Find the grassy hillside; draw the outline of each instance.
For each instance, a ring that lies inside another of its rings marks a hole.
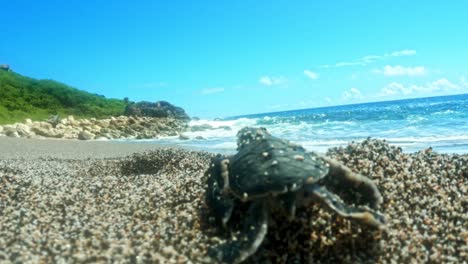
[[[0,124],[4,124],[24,121],[25,118],[30,118],[34,120],[41,120],[46,119],[51,115],[67,116],[72,115],[79,118],[85,118],[94,117],[99,118],[122,115],[126,106],[125,100],[112,99],[108,99],[103,96],[89,93],[52,80],[39,80],[23,76],[17,73],[0,70]]]

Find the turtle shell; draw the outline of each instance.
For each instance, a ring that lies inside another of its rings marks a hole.
[[[259,128],[244,128],[238,134],[238,153],[232,157],[230,162],[229,185],[234,195],[243,200],[249,200],[298,190],[305,184],[312,184],[325,176],[329,172],[328,164],[324,161],[315,153],[307,152],[303,147],[273,136],[268,133],[265,129]]]

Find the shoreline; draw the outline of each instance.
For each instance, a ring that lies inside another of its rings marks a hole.
[[[17,138],[81,140],[99,142],[107,140],[121,143],[144,144],[160,145],[167,147],[178,147],[214,153],[233,154],[236,150],[236,137],[235,133],[239,128],[239,126],[218,121],[198,120],[191,121],[169,118],[161,118],[130,116],[111,117],[104,119],[75,119],[72,115],[62,119],[57,118],[46,121],[34,121],[27,119],[22,123],[17,123],[5,125],[0,125],[0,138],[4,136]],[[444,133],[418,136],[383,137],[377,133],[373,138],[387,141],[390,145],[402,148],[405,153],[417,152],[429,147],[438,153],[455,154],[464,154],[468,153],[467,133],[440,136]],[[290,140],[302,145],[308,150],[323,153],[329,148],[346,146],[350,141],[363,141],[367,137],[352,137],[336,138],[322,137],[314,138],[310,135],[301,138],[301,131],[296,131],[300,136],[291,136]],[[287,132],[283,135],[280,129],[277,136],[290,136]]]
[[[83,140],[60,138],[42,138],[10,137],[0,135],[0,150],[6,149],[8,152],[0,151],[0,158],[7,158],[15,156],[22,157],[24,154],[30,157],[40,157],[43,155],[47,155],[60,158],[64,155],[72,159],[80,159],[97,157],[108,158],[122,157],[137,152],[142,152],[159,148],[177,148],[190,151],[196,151],[212,153],[219,153],[227,155],[231,155],[236,152],[235,141],[235,137],[231,146],[215,147],[204,141],[196,140],[182,140],[178,137],[166,139],[162,138],[156,139],[134,139],[130,138],[122,139],[105,139]],[[439,144],[432,147],[414,146],[377,138],[370,138],[374,140],[384,141],[395,148],[400,147],[405,154],[414,154],[425,150],[431,148],[433,152],[440,154],[451,155],[464,155],[468,154],[468,143],[461,143],[450,146]],[[337,145],[324,145],[310,146],[304,145],[307,150],[321,153],[325,153],[328,149],[335,148],[346,147],[348,144],[341,143]],[[358,143],[365,141],[365,139],[349,142]],[[21,144],[20,148],[15,146]],[[26,142],[31,144],[22,144]]]
[[[93,140],[86,141],[82,140],[60,139],[43,138],[39,139],[35,138],[17,138],[0,136],[0,159],[9,159],[13,158],[28,159],[35,159],[47,157],[62,159],[94,159],[99,158],[103,159],[116,158],[122,158],[135,153],[159,149],[167,147],[156,144],[135,144],[130,142],[105,140],[107,141]],[[179,148],[175,146],[166,146],[173,148]]]
[[[0,137],[0,217],[0,262],[125,262],[140,261],[145,262],[214,263],[206,254],[208,248],[216,247],[230,238],[229,233],[210,221],[210,213],[204,201],[205,184],[203,176],[212,154],[206,152],[164,147],[157,144],[137,144],[124,142],[34,139]],[[253,263],[282,260],[287,263],[300,262],[406,263],[410,262],[455,263],[466,259],[468,238],[466,207],[468,168],[468,155],[437,154],[428,149],[417,153],[402,153],[399,149],[379,140],[367,140],[328,150],[326,155],[342,162],[355,171],[359,172],[375,181],[384,199],[382,211],[388,218],[387,231],[382,233],[373,232],[328,213],[315,204],[298,210],[296,219],[283,226],[284,218],[274,215],[267,237],[261,247],[246,263]]]

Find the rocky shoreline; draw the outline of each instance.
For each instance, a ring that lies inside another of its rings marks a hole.
[[[0,126],[0,136],[35,138],[50,138],[73,139],[87,140],[98,139],[120,139],[124,138],[131,139],[151,139],[166,136],[177,136],[187,129],[187,120],[167,117],[150,117],[128,116],[111,117],[106,119],[97,119],[93,118],[87,119],[75,119],[72,115],[66,118],[60,119],[57,118],[46,121],[31,121],[31,119],[26,119],[24,123],[18,123]]]
[[[207,249],[221,244],[230,238],[230,233],[210,221],[211,214],[204,201],[205,185],[204,173],[213,154],[170,148],[156,148],[146,153],[136,149],[141,144],[121,144],[117,142],[31,140],[0,137],[0,149],[5,152],[14,147],[4,143],[8,141],[20,152],[12,158],[0,157],[0,262],[9,263],[110,263],[215,263],[206,255]],[[387,231],[373,232],[327,212],[313,204],[298,211],[296,219],[289,222],[279,215],[274,215],[267,237],[257,252],[247,263],[461,263],[468,258],[468,217],[466,213],[468,190],[468,154],[459,155],[437,154],[429,149],[415,153],[404,153],[397,147],[390,146],[384,141],[370,139],[343,147],[330,149],[326,155],[334,158],[375,181],[384,199],[382,211],[388,218]],[[31,146],[40,143],[40,154],[31,153]],[[127,157],[130,148],[139,152]]]

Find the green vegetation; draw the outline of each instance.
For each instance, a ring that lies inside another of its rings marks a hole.
[[[52,80],[39,80],[23,76],[17,73],[0,70],[0,124],[4,124],[24,121],[25,118],[30,118],[34,120],[41,120],[46,119],[51,115],[55,115],[64,116],[73,115],[78,118],[104,118],[110,116],[116,116],[123,115],[126,106],[129,102],[128,100],[108,99],[101,95],[93,94],[80,90]]]

